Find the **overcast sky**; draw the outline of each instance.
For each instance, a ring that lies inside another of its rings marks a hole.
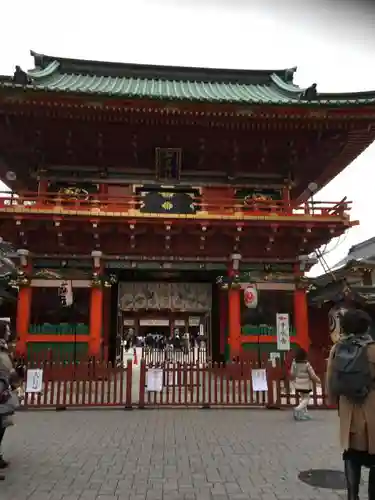
[[[65,57],[142,63],[251,69],[297,67],[296,83],[303,87],[317,81],[319,91],[333,92],[375,90],[374,52],[375,48],[375,15],[368,2],[355,1],[349,2],[332,1],[274,0],[114,0],[101,1],[95,0],[66,0],[58,3],[44,0],[19,0],[15,2],[2,2],[0,23],[0,74],[11,74],[16,63],[26,69],[32,67],[29,50]],[[375,235],[373,230],[375,146],[372,146],[316,196],[321,201],[338,201],[346,196],[353,201],[352,217],[360,220],[361,226],[352,229],[341,240],[330,245],[333,250],[325,257],[330,266],[345,256],[350,246]],[[314,274],[321,272],[321,268],[314,268]]]

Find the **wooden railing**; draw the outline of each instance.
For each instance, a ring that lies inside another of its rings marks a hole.
[[[294,407],[299,402],[299,395],[280,367],[275,367],[269,362],[250,361],[225,365],[220,363],[165,363],[157,369],[162,377],[162,386],[157,390],[152,390],[148,383],[152,368],[143,360],[135,366],[130,359],[125,366],[116,366],[102,361],[90,360],[73,363],[67,363],[48,361],[30,361],[26,363],[25,369],[43,369],[41,392],[27,394],[22,404],[24,408],[54,408],[58,410],[80,407],[133,408],[188,407],[202,408],[229,407],[263,407],[272,409]],[[324,372],[317,372],[321,380],[321,384],[313,383],[310,404],[310,408],[321,409],[332,408],[324,392]],[[259,391],[254,387],[253,370],[265,368],[266,386]]]
[[[121,216],[127,213],[131,216],[150,216],[161,213],[167,218],[169,214],[177,215],[175,210],[166,210],[161,207],[159,212],[146,212],[143,206],[143,200],[141,196],[114,197],[106,195],[96,195],[85,198],[73,199],[67,195],[63,195],[56,193],[43,193],[29,192],[16,195],[17,194],[7,192],[0,193],[0,211],[9,211],[33,213],[63,210],[65,213],[71,211],[73,216],[76,212],[87,211],[101,215],[108,215]],[[218,215],[231,217],[236,216],[268,215],[291,216],[299,217],[304,216],[347,218],[352,204],[345,199],[339,202],[329,201],[311,201],[301,204],[279,200],[256,200],[241,204],[238,200],[216,199],[207,201],[203,198],[191,199],[196,209],[181,215],[196,215],[203,214],[208,217]]]

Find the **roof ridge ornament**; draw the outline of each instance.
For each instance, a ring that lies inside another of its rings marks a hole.
[[[289,83],[293,83],[294,77],[294,75],[297,71],[297,66],[295,66],[291,68],[287,68],[285,71],[285,80]]]
[[[300,100],[304,100],[308,101],[317,100],[318,95],[317,90],[317,83],[313,83],[310,87],[306,88],[300,95]]]
[[[16,65],[15,70],[13,76],[13,82],[20,85],[26,85],[30,83],[30,79],[26,72],[23,71],[20,66]]]

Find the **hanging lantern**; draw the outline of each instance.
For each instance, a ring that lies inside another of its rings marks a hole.
[[[255,285],[253,284],[247,286],[244,290],[244,302],[246,307],[250,309],[251,308],[256,308],[258,304],[258,291]]]

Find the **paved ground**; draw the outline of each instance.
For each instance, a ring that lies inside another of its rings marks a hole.
[[[97,411],[38,412],[34,411],[17,414],[17,426],[10,428],[5,440],[5,454],[13,462],[5,481],[0,483],[0,500],[118,500],[125,499],[142,500],[174,499],[259,500],[318,500],[344,498],[343,494],[329,490],[314,489],[300,482],[297,477],[299,471],[314,468],[342,469],[338,447],[335,412],[314,412],[314,421],[295,423],[288,411],[246,410],[146,410],[120,411],[103,410]]]

